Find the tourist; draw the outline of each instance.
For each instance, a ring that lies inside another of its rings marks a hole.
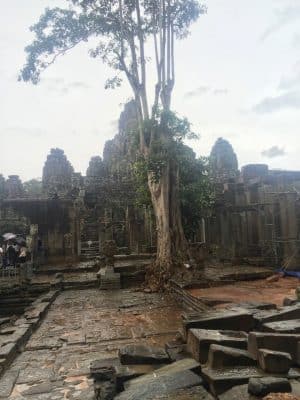
[[[16,264],[17,257],[17,253],[15,248],[12,243],[8,243],[8,244],[7,248],[6,253],[8,260],[8,265],[15,266]]]
[[[1,245],[0,248],[0,266],[3,267],[4,265],[4,251]]]
[[[25,246],[21,246],[19,255],[18,259],[19,267],[19,278],[20,284],[26,283],[27,281],[27,262],[26,264],[27,258],[27,249]]]
[[[23,264],[26,262],[27,256],[27,248],[24,246],[23,245],[20,249],[19,255],[18,258],[18,263]]]

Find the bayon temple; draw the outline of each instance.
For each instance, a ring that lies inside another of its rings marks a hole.
[[[8,242],[21,238],[22,245],[26,244],[30,257],[20,265],[2,265],[0,282],[0,399],[33,400],[75,399],[98,400],[166,400],[299,399],[300,389],[299,349],[300,337],[299,283],[300,171],[271,170],[264,164],[251,164],[239,168],[238,157],[230,143],[221,137],[215,142],[209,157],[208,178],[212,188],[213,200],[209,209],[200,210],[196,227],[188,213],[186,224],[195,227],[187,236],[196,261],[189,280],[171,279],[167,290],[155,293],[145,282],[147,270],[154,260],[156,248],[156,233],[155,220],[150,206],[141,206],[136,200],[136,187],[132,171],[135,154],[129,128],[134,124],[134,112],[129,103],[121,114],[118,134],[106,143],[103,156],[92,156],[85,177],[76,172],[64,151],[57,148],[51,149],[44,164],[40,188],[30,192],[16,175],[0,178],[0,232]],[[285,393],[278,398],[276,392]]]
[[[119,132],[113,139],[106,142],[103,157],[95,156],[91,158],[85,176],[75,171],[63,150],[56,148],[52,149],[46,159],[42,173],[42,192],[37,195],[26,192],[18,176],[12,175],[6,179],[0,175],[0,230],[16,232],[23,235],[29,235],[31,225],[35,226],[44,251],[43,259],[49,263],[65,259],[72,260],[93,258],[101,253],[101,244],[108,240],[115,240],[119,254],[144,253],[155,253],[156,242],[155,223],[150,207],[141,207],[136,205],[135,196],[135,187],[132,175],[132,162],[136,159],[131,144],[132,137],[127,134],[134,119],[133,108],[129,103],[121,115],[119,122]],[[238,158],[228,140],[219,138],[213,146],[209,158],[211,167],[209,172],[216,200],[212,208],[203,213],[203,219],[199,224],[199,228],[189,240],[203,248],[202,252],[208,254],[214,252],[217,258],[233,264],[244,262],[255,265],[281,265],[291,254],[295,267],[299,264],[297,254],[300,220],[299,196],[300,180],[300,171],[270,170],[266,164],[251,164],[238,168]]]

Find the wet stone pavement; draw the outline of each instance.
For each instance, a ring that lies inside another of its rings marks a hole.
[[[100,291],[96,289],[76,290],[62,292],[53,303],[41,325],[29,340],[24,350],[15,360],[10,367],[0,379],[0,399],[56,400],[63,399],[83,399],[88,400],[93,398],[93,383],[89,376],[89,366],[92,361],[116,357],[119,348],[125,344],[138,342],[158,346],[172,339],[181,326],[181,310],[174,300],[158,294],[148,294],[131,290],[110,291]]]

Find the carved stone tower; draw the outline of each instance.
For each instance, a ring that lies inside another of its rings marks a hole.
[[[210,156],[210,160],[211,174],[216,182],[226,182],[237,177],[239,173],[238,168],[238,162],[237,157],[235,153],[231,144],[226,140],[222,138],[219,138],[214,145],[211,151]]]

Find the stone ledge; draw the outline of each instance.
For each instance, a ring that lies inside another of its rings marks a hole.
[[[33,305],[26,308],[24,314],[14,322],[14,325],[7,328],[0,329],[0,357],[1,361],[0,368],[0,376],[5,372],[18,353],[24,351],[22,350],[33,333],[38,327],[46,314],[50,306],[54,301],[59,293],[59,290],[50,290],[47,294],[43,294],[31,304]]]

